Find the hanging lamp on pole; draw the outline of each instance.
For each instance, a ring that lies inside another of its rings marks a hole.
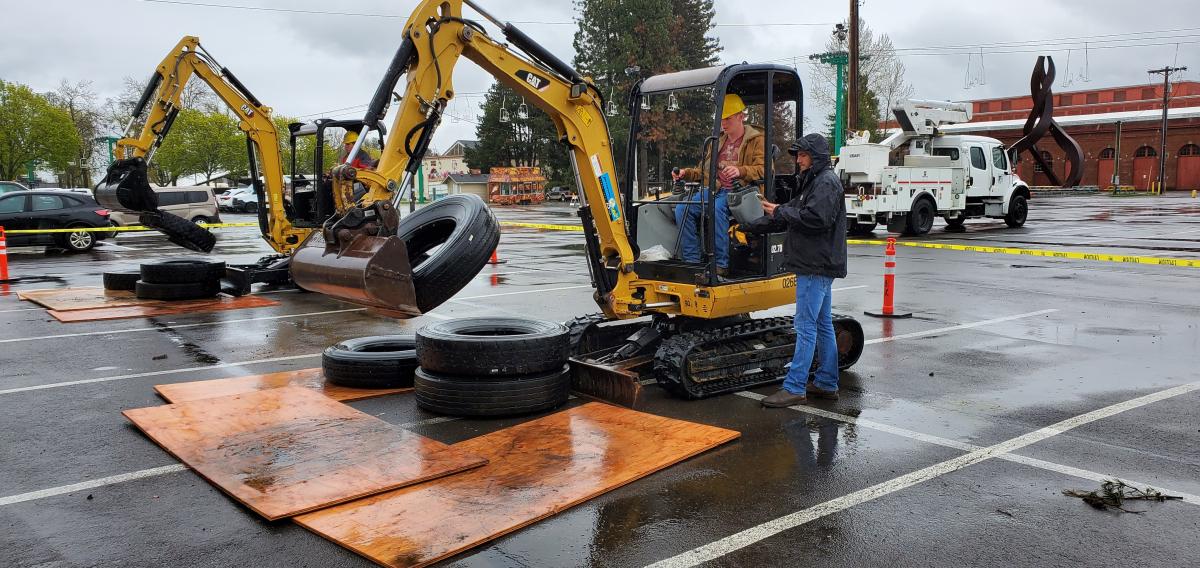
[[[669,94],[667,110],[671,112],[675,112],[679,110],[679,103],[677,97],[673,92]]]
[[[506,96],[502,98],[502,104],[501,108],[499,112],[499,123],[509,123],[511,119],[506,105]]]
[[[517,117],[523,120],[528,119],[529,115],[528,108],[523,98],[522,97],[522,101],[517,110]]]

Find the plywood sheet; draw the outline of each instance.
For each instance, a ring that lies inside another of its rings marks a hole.
[[[467,450],[454,448],[387,423],[306,388],[288,387],[125,411],[124,415],[149,437],[223,491],[266,518],[275,520],[483,465],[487,460]]]
[[[156,385],[155,389],[167,402],[174,403],[239,394],[274,388],[293,386],[311,389],[337,401],[346,402],[411,391],[411,388],[382,389],[371,389],[349,388],[331,384],[325,382],[320,368],[313,368],[264,374],[180,383]]]
[[[162,301],[153,301],[154,303],[85,309],[73,309],[66,311],[48,310],[49,314],[64,323],[71,323],[183,314],[189,314],[241,309],[267,307],[279,305],[278,301],[250,295],[236,297],[221,295],[214,298],[166,302]]]
[[[107,290],[102,287],[72,287],[26,291],[17,293],[20,299],[30,301],[52,310],[62,311],[140,305],[154,305],[163,303],[158,300],[138,299],[134,292],[121,290]]]
[[[738,437],[739,432],[657,416],[600,403],[591,403],[463,442],[453,447],[487,457],[490,464],[473,470],[296,517],[295,522],[382,565],[392,567],[425,566],[484,543]]]

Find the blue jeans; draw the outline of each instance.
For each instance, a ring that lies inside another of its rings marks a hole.
[[[814,376],[814,385],[823,390],[834,391],[838,390],[839,371],[838,366],[838,352],[832,320],[831,303],[831,289],[833,278],[823,276],[797,275],[794,327],[796,332],[796,342],[793,360],[790,364],[783,386],[791,394],[804,395],[815,351],[818,355],[819,365]]]
[[[680,204],[676,206],[675,217],[677,225],[682,228],[680,246],[681,257],[685,262],[700,263],[703,246],[701,241],[699,228],[702,212],[700,203],[693,204]],[[715,256],[718,267],[729,268],[729,212],[727,204],[727,191],[721,190],[716,193],[714,226]],[[704,197],[708,198],[709,190],[704,189]],[[698,200],[700,197],[690,197]]]

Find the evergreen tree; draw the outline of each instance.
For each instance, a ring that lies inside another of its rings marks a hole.
[[[523,100],[515,91],[496,82],[488,91],[482,104],[483,113],[476,128],[477,146],[467,149],[465,159],[469,168],[488,173],[492,167],[533,166],[541,167],[549,185],[573,186],[573,175],[570,170],[565,147],[559,143],[556,129],[549,116],[528,101],[523,101],[528,115],[524,119],[518,114]],[[508,121],[501,121],[502,109],[507,110],[503,114]]]

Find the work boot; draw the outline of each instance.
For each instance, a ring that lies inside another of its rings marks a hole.
[[[807,385],[807,395],[814,398],[832,400],[839,400],[839,393],[835,390],[828,390],[822,389],[813,385]]]
[[[780,389],[775,393],[765,398],[760,401],[763,406],[771,408],[784,408],[792,406],[806,404],[807,400],[806,396],[793,394],[784,389]]]

